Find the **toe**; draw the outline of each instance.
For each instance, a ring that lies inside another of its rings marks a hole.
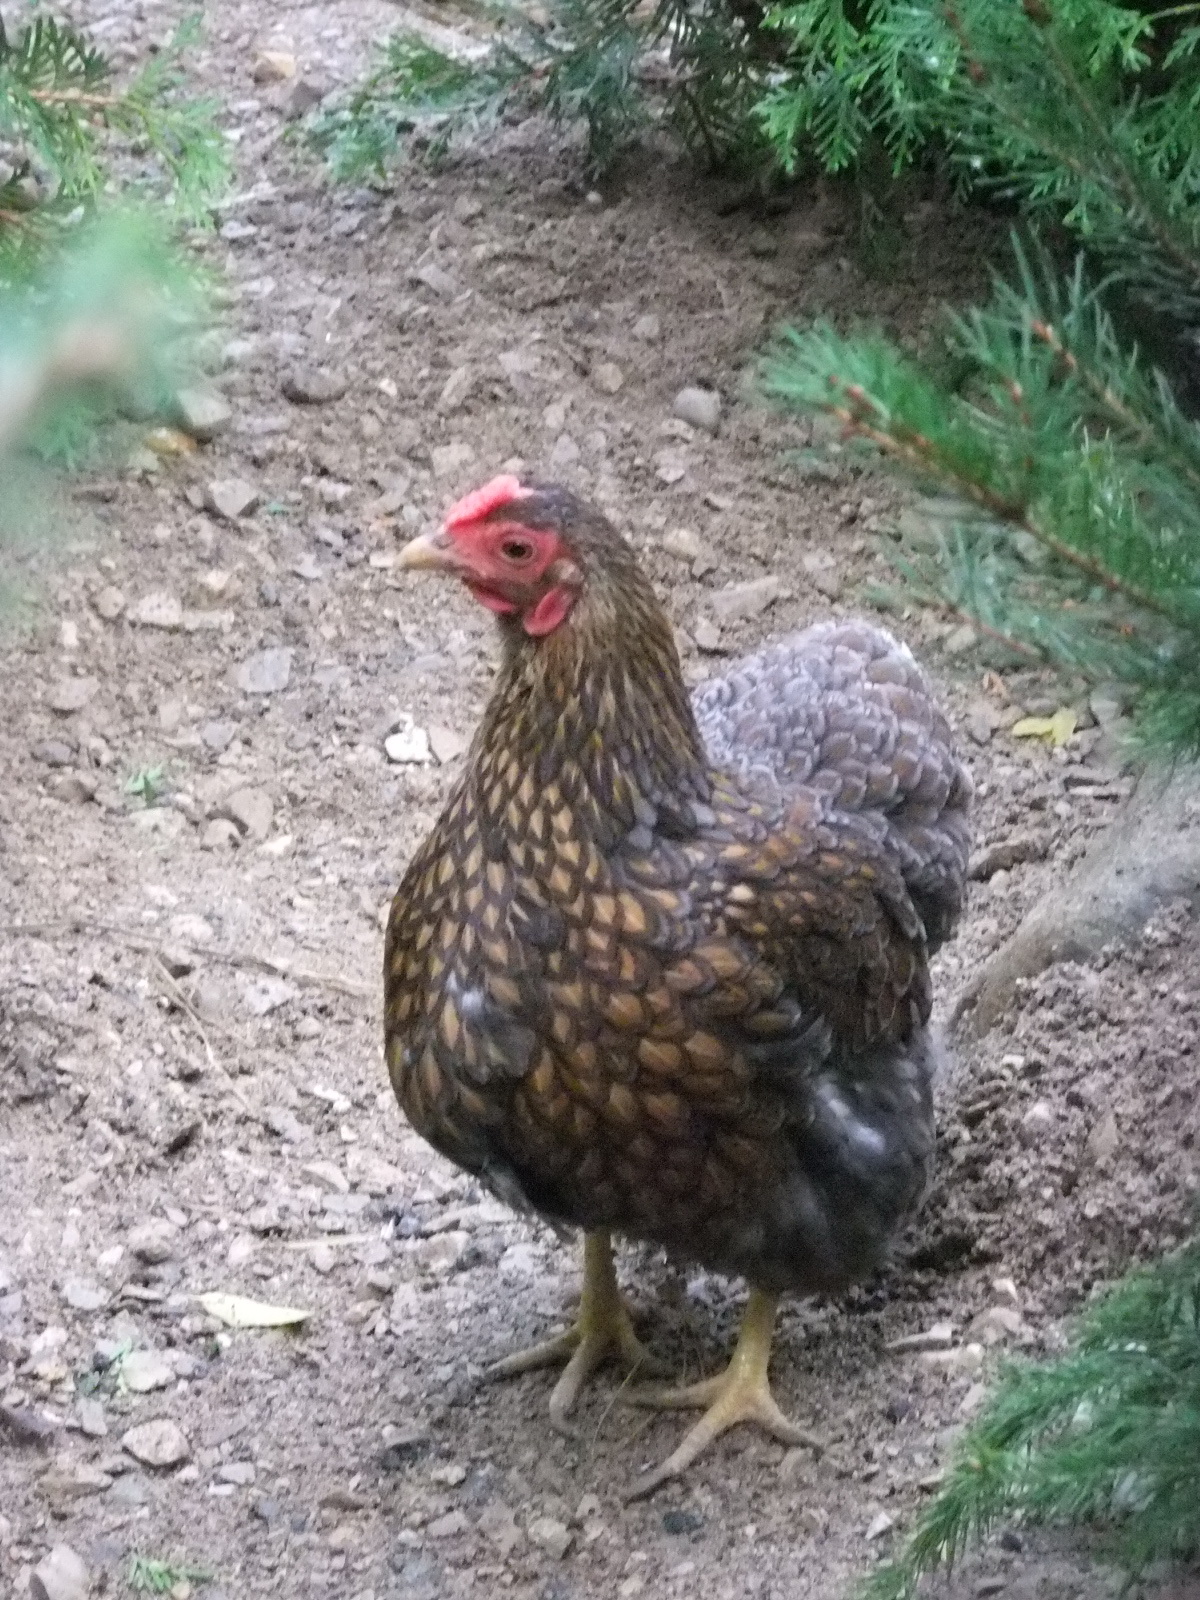
[[[514,1376],[546,1367],[568,1363],[580,1342],[578,1329],[571,1328],[526,1350],[517,1352],[494,1363],[486,1369],[485,1376],[494,1379]]]
[[[604,1340],[593,1336],[586,1336],[581,1339],[556,1384],[549,1402],[551,1422],[556,1430],[573,1437],[575,1432],[566,1420],[586,1382],[603,1363],[608,1352]]]
[[[668,1410],[708,1408],[720,1398],[726,1387],[726,1379],[724,1374],[689,1385],[657,1387],[650,1385],[642,1386],[629,1391],[624,1398],[628,1403],[648,1408]]]

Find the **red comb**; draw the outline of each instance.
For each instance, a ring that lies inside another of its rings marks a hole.
[[[492,512],[529,493],[514,474],[497,476],[481,487],[463,497],[452,506],[446,516],[444,525],[445,531],[452,531],[483,519]]]

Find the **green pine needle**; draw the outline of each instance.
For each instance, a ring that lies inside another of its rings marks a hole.
[[[947,1478],[918,1521],[899,1557],[876,1573],[862,1591],[862,1600],[909,1600],[923,1574],[954,1563],[968,1547],[1014,1516],[1041,1524],[1097,1526],[1107,1534],[1114,1557],[1133,1574],[1160,1560],[1189,1560],[1200,1551],[1200,1240],[1150,1268],[1133,1274],[1093,1304],[1082,1317],[1070,1353],[1044,1366],[1014,1361],[1005,1370],[985,1410],[961,1440]]]
[[[1163,379],[1117,333],[1100,288],[1089,284],[1081,264],[1064,280],[1045,257],[1015,242],[1016,281],[997,280],[990,305],[950,318],[945,355],[962,380],[952,390],[876,332],[842,335],[827,324],[785,334],[763,369],[765,391],[788,407],[829,413],[855,438],[922,485],[954,496],[955,510],[938,549],[903,550],[897,563],[918,596],[975,619],[989,635],[1020,653],[1059,663],[1097,681],[1122,680],[1138,690],[1140,727],[1147,740],[1180,752],[1200,752],[1200,427],[1183,415]]]

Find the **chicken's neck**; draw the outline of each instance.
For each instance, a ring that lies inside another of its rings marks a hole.
[[[642,592],[620,596],[590,595],[581,599],[568,623],[535,643],[515,629],[506,629],[507,653],[475,744],[472,776],[480,819],[494,846],[505,838],[524,845],[533,831],[547,847],[556,838],[584,835],[601,849],[612,849],[628,838],[648,845],[650,829],[685,834],[708,819],[711,787],[707,758],[684,682],[670,625],[647,585]]]

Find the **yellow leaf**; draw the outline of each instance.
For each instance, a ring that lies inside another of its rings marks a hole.
[[[154,453],[164,456],[180,456],[194,453],[197,448],[196,441],[188,435],[168,426],[155,429],[147,435],[145,443]]]
[[[196,1297],[207,1312],[230,1327],[248,1328],[253,1327],[266,1328],[295,1326],[307,1320],[312,1313],[302,1309],[260,1302],[243,1296],[221,1292],[210,1292]]]
[[[1017,722],[1011,729],[1012,736],[1020,738],[1045,738],[1056,748],[1067,744],[1076,731],[1077,715],[1071,708],[1061,708],[1051,717],[1028,717]]]
[[[1066,745],[1076,731],[1077,718],[1074,710],[1065,707],[1057,710],[1051,719],[1052,729],[1051,737],[1054,746],[1058,747]]]

